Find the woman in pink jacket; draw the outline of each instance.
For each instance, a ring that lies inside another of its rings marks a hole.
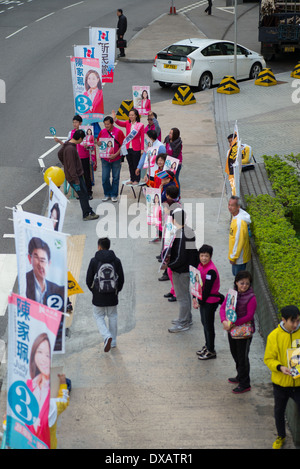
[[[144,124],[141,123],[139,114],[137,110],[133,108],[129,112],[129,121],[123,121],[116,119],[116,115],[115,111],[112,111],[112,116],[115,122],[118,126],[126,128],[126,138],[128,138],[134,129],[137,133],[126,145],[127,154],[126,156],[128,163],[130,175],[130,181],[126,184],[131,184],[138,185],[140,178],[140,174],[138,175],[135,173],[140,159],[144,152]]]

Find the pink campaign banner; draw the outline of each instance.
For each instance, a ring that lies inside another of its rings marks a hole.
[[[50,395],[50,381],[51,361],[57,334],[61,320],[62,312],[15,294],[11,294],[8,299],[8,368],[7,416],[6,439],[6,448],[17,449],[50,449],[49,417]]]

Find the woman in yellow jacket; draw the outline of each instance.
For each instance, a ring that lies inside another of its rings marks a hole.
[[[56,398],[50,398],[50,404],[48,420],[50,432],[50,449],[57,449],[57,437],[56,433],[57,425],[57,420],[60,414],[68,407],[69,403],[69,391],[66,376],[63,374],[58,374],[60,384],[58,394]]]
[[[289,397],[296,402],[300,409],[300,377],[293,377],[293,370],[290,363],[288,363],[288,355],[287,351],[294,348],[299,350],[300,342],[300,312],[297,306],[291,305],[283,308],[281,311],[282,320],[276,329],[275,329],[268,335],[264,358],[264,362],[272,373],[271,378],[273,384],[275,408],[275,420],[278,436],[273,445],[273,449],[280,449],[286,439],[285,422],[285,411]],[[298,363],[300,364],[300,357],[297,353],[299,359]]]

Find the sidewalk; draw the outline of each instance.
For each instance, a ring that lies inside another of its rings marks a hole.
[[[105,354],[92,314],[91,295],[85,286],[85,276],[89,261],[96,251],[104,216],[109,224],[116,215],[117,231],[126,227],[120,219],[126,199],[134,213],[137,207],[130,188],[125,188],[120,204],[102,203],[101,167],[97,170],[92,207],[101,215],[100,222],[81,223],[81,211],[77,200],[70,201],[64,227],[66,233],[86,236],[78,281],[86,293],[77,296],[73,323],[66,341],[66,354],[54,358],[54,366],[61,367],[72,382],[70,406],[60,419],[58,430],[58,444],[60,449],[173,449],[184,451],[190,449],[270,449],[276,435],[273,414],[273,398],[269,372],[263,363],[264,343],[259,334],[259,325],[252,341],[250,355],[252,391],[239,396],[231,393],[232,386],[227,383],[227,378],[234,375],[235,371],[227,340],[220,323],[218,310],[216,314],[216,345],[217,359],[202,362],[197,359],[196,352],[205,342],[198,310],[193,310],[193,326],[186,332],[174,334],[168,332],[172,319],[177,317],[178,305],[167,301],[162,296],[169,291],[170,282],[158,282],[158,263],[155,257],[159,252],[159,246],[149,244],[146,238],[112,238],[112,248],[122,261],[125,274],[125,287],[120,295],[119,312],[119,330],[117,348]],[[183,166],[180,177],[183,204],[191,204],[193,216],[188,223],[196,229],[196,207],[204,209],[204,224],[197,224],[197,248],[204,242],[214,246],[213,260],[219,270],[221,281],[221,290],[224,295],[233,282],[230,265],[227,259],[229,219],[226,196],[222,202],[220,221],[217,223],[223,180],[224,138],[220,139],[238,118],[242,140],[248,138],[251,124],[258,141],[263,142],[266,130],[263,125],[254,127],[257,117],[264,113],[266,104],[271,112],[269,122],[274,122],[274,114],[282,111],[280,98],[284,85],[263,90],[266,100],[259,99],[260,90],[251,82],[242,82],[240,94],[230,96],[218,95],[214,89],[195,94],[196,104],[176,107],[170,100],[154,104],[153,109],[158,115],[163,137],[175,126],[180,128],[183,141]],[[148,59],[146,51],[160,50],[156,42],[172,43],[177,32],[186,37],[196,34],[195,27],[182,14],[172,18],[173,27],[169,29],[170,15],[165,15],[149,26],[130,43],[127,51],[128,57]],[[121,181],[128,178],[128,167],[126,161],[122,168]],[[295,448],[289,432],[285,449]],[[243,97],[247,97],[248,114],[243,114]],[[134,214],[128,218],[128,225],[134,222]],[[279,121],[276,140],[280,140]],[[145,210],[143,197],[139,209]],[[246,120],[250,110],[253,121]],[[269,102],[268,90],[273,98]],[[256,154],[261,154],[258,146]]]
[[[72,378],[73,388],[70,408],[62,417],[59,432],[60,448],[142,449],[167,448],[183,449],[198,448],[270,449],[275,436],[272,388],[268,371],[263,363],[264,345],[257,326],[250,353],[252,388],[250,393],[239,396],[232,395],[227,379],[235,370],[217,311],[216,318],[216,341],[217,359],[202,363],[198,360],[195,352],[203,345],[204,338],[198,310],[193,311],[193,325],[189,331],[172,335],[167,331],[172,319],[177,317],[178,305],[164,300],[163,295],[169,291],[170,282],[158,282],[158,264],[155,257],[159,251],[159,247],[148,243],[148,239],[128,239],[112,239],[112,248],[122,260],[126,279],[124,290],[120,295],[119,316],[119,334],[117,348],[105,355],[92,317],[91,294],[78,295],[70,339],[67,340],[67,354],[59,359],[68,375]],[[223,181],[223,175],[220,149],[223,142],[218,141],[217,131],[223,124],[215,113],[216,90],[196,94],[197,103],[189,106],[174,106],[170,100],[155,104],[152,109],[158,114],[163,136],[174,126],[180,127],[184,148],[183,168],[181,172],[182,196],[184,204],[191,203],[195,213],[196,204],[204,204],[204,236],[201,240],[201,226],[198,232],[197,247],[204,242],[214,245],[214,261],[221,275],[221,290],[224,294],[232,284],[231,270],[227,258],[229,219],[227,199],[223,200],[219,224],[217,220]],[[72,201],[65,225],[65,231],[87,234],[79,283],[84,287],[86,268],[96,249],[97,237],[101,234],[94,223],[87,224],[73,223],[81,216],[77,203]],[[152,58],[158,40],[157,31],[161,31],[166,44],[173,41],[173,30],[179,30],[174,23],[168,38],[165,33],[171,17],[166,16],[160,18],[136,37],[127,50],[128,57],[140,57],[138,51],[144,51],[142,59],[147,59],[146,50],[151,51]],[[99,170],[92,204],[101,215],[105,207],[101,202],[102,190]],[[179,25],[182,37],[190,36],[191,24],[182,14],[171,19]],[[231,109],[229,101],[234,96],[228,96],[221,105],[227,109],[230,125],[234,117],[235,109]],[[133,210],[135,201],[129,187],[122,192]],[[239,98],[253,84],[243,82]],[[129,176],[126,162],[123,166],[121,180]],[[293,448],[292,440],[289,436],[285,448]],[[155,43],[149,41],[145,50],[143,42],[155,37]],[[254,110],[260,115],[261,109],[258,105]],[[112,220],[113,212],[106,220]]]

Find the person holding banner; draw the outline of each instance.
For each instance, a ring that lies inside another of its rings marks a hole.
[[[122,155],[126,155],[128,163],[130,174],[130,180],[126,183],[136,185],[140,182],[140,175],[136,175],[136,171],[140,158],[144,152],[144,125],[140,122],[140,118],[139,114],[137,110],[133,108],[129,112],[129,120],[125,121],[117,120],[115,110],[112,111],[112,116],[115,123],[119,126],[126,128],[126,137],[124,140],[121,151]]]
[[[179,160],[179,162],[176,173],[176,179],[178,183],[179,188],[179,192],[180,194],[180,190],[179,175],[181,170],[182,164],[182,140],[180,136],[180,132],[178,128],[172,128],[169,133],[169,135],[165,137],[164,143],[166,147],[166,151],[168,155]]]
[[[229,233],[229,247],[228,258],[232,267],[232,272],[234,276],[240,271],[246,269],[246,264],[251,260],[251,251],[248,227],[251,222],[250,215],[240,207],[240,199],[235,196],[231,196],[228,203],[228,209],[232,217]]]
[[[204,331],[205,340],[205,344],[200,350],[196,352],[199,360],[206,360],[216,358],[215,345],[215,329],[214,325],[215,319],[215,314],[221,298],[224,299],[224,297],[219,295],[220,281],[218,270],[212,261],[213,247],[204,243],[198,252],[200,262],[197,268],[200,272],[202,283],[202,298],[200,299],[193,296],[193,306],[196,310],[200,306],[200,316]]]
[[[150,175],[149,173],[145,176],[145,180],[147,184],[153,187],[154,179],[154,175],[153,171],[157,162],[158,155],[165,154],[166,150],[165,146],[158,140],[156,130],[148,130],[147,133],[151,146],[144,152],[139,161],[136,171],[135,170],[136,175],[140,175],[141,169],[146,166],[150,171]],[[146,158],[149,158],[148,164]]]
[[[171,268],[174,287],[179,308],[179,318],[173,321],[173,326],[167,330],[171,333],[175,333],[188,330],[192,323],[190,283],[189,265],[196,267],[198,264],[198,256],[195,241],[195,234],[193,230],[186,225],[186,213],[180,208],[176,208],[172,213],[172,222],[176,229],[174,240],[170,250],[169,260],[167,257],[164,268]]]
[[[237,376],[227,380],[232,384],[237,384],[237,387],[232,390],[233,393],[240,394],[251,390],[250,379],[250,369],[249,354],[252,337],[255,331],[254,317],[257,305],[256,297],[252,288],[252,277],[250,273],[246,271],[240,271],[235,277],[234,284],[234,288],[237,292],[236,313],[236,319],[233,323],[227,319],[226,313],[227,295],[220,309],[220,317],[224,330],[227,332],[230,350],[236,366]],[[245,337],[235,338],[234,329],[244,325],[251,324],[251,334]]]
[[[97,143],[99,145],[102,138],[114,138],[114,144],[113,151],[109,158],[101,158],[102,170],[102,183],[104,195],[103,201],[107,201],[111,198],[112,202],[117,202],[119,190],[119,181],[120,177],[122,156],[121,153],[121,149],[124,139],[124,133],[113,125],[114,121],[111,116],[106,116],[103,122],[105,128],[101,130],[98,136]],[[110,182],[110,175],[112,175],[112,182]]]

